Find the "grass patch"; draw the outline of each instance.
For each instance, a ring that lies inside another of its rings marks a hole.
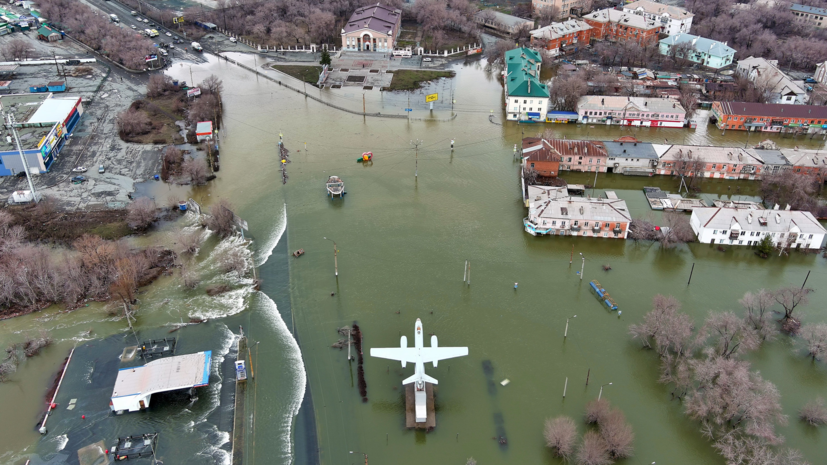
[[[147,134],[133,135],[121,138],[128,142],[146,144],[179,144],[185,142],[179,133],[180,128],[175,125],[175,121],[185,119],[184,110],[186,106],[186,95],[182,92],[173,92],[156,98],[139,100],[132,103],[135,108],[146,113],[152,123],[151,129]]]
[[[419,88],[423,82],[425,82],[441,78],[452,78],[456,74],[452,71],[409,70],[397,70],[393,75],[391,85],[385,89],[390,91],[401,90],[414,90]]]
[[[322,70],[321,66],[284,65],[283,65],[276,64],[271,65],[272,69],[282,72],[290,76],[300,80],[314,85],[318,82],[319,76]]]

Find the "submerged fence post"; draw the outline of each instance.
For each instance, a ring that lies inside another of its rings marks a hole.
[[[467,281],[468,264],[468,260],[466,260],[465,263],[464,267],[464,271],[463,282],[466,283]]]
[[[568,378],[566,377],[564,386],[563,397],[564,399],[566,396],[567,386]]]
[[[695,263],[693,261],[692,267],[690,272],[690,276],[687,285],[689,285],[691,283],[692,273],[693,275]],[[805,281],[806,283],[806,280]]]
[[[588,386],[590,375],[590,368],[589,368],[587,373],[586,386]]]

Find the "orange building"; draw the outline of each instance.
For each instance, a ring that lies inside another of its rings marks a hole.
[[[585,15],[582,19],[593,28],[591,34],[592,38],[615,41],[627,41],[632,40],[642,45],[658,43],[658,35],[663,28],[661,23],[636,14],[612,9],[604,9]]]
[[[578,46],[584,46],[590,43],[593,28],[590,25],[583,21],[571,19],[567,21],[559,23],[553,23],[547,26],[531,31],[531,42],[532,48],[541,47],[551,52],[552,57],[560,54],[564,54],[568,51],[575,52]]]
[[[546,140],[541,138],[529,137],[522,140],[522,152],[525,166],[535,170],[540,176],[547,177],[557,177],[559,173],[559,168],[561,157],[557,150]]]

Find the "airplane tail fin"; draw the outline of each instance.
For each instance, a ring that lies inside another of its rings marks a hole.
[[[410,377],[403,380],[402,384],[405,385],[410,384],[416,382],[421,375],[421,379],[425,382],[433,384],[438,384],[438,380],[429,376],[425,374],[419,375],[415,374]]]

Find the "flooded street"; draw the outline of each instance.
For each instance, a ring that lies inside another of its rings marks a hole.
[[[214,57],[207,65],[172,67],[172,76],[198,82],[215,73],[224,83],[225,115],[221,139],[221,172],[209,187],[196,189],[149,183],[141,188],[159,201],[192,197],[204,204],[226,197],[249,224],[262,292],[242,290],[216,299],[184,288],[177,276],[162,279],[140,296],[139,331],[155,331],[193,316],[212,319],[197,335],[197,350],[220,350],[222,333],[242,326],[258,347],[253,350],[256,388],[246,391],[251,420],[246,448],[247,463],[314,463],[316,440],[321,464],[361,463],[363,451],[377,464],[463,463],[470,456],[485,464],[559,463],[543,445],[543,420],[563,413],[580,419],[584,406],[608,382],[602,395],[624,411],[636,434],[634,457],[623,463],[690,465],[722,462],[665,387],[658,384],[658,358],[630,338],[627,328],[649,310],[654,294],[674,294],[699,325],[710,310],[739,309],[737,300],[747,291],[802,283],[810,271],[808,285],[821,292],[827,282],[827,260],[816,254],[758,259],[748,248],[723,251],[697,243],[665,251],[657,244],[565,237],[533,237],[525,233],[514,144],[549,127],[561,137],[611,140],[626,134],[651,142],[744,146],[747,134],[700,124],[698,130],[631,128],[579,125],[503,125],[501,86],[479,60],[454,66],[457,76],[410,94],[411,120],[362,117],[331,108]],[[18,418],[1,424],[0,463],[15,463],[24,454],[47,449],[48,436],[39,442],[35,426],[44,407],[44,393],[62,361],[76,341],[128,332],[125,322],[106,316],[99,304],[65,314],[52,310],[0,322],[0,343],[4,346],[44,327],[59,342],[23,364],[11,382],[0,384],[0,418]],[[414,369],[364,355],[368,402],[363,403],[355,383],[356,363],[348,364],[346,352],[329,347],[339,339],[336,329],[357,321],[363,331],[363,348],[398,346],[400,334],[411,338],[416,317],[447,346],[469,346],[469,356],[426,367],[436,380],[436,430],[427,433],[405,430],[402,382]],[[789,447],[798,448],[813,465],[827,461],[827,433],[804,426],[796,418],[797,409],[827,389],[827,363],[811,363],[801,341],[783,337],[750,356],[754,368],[778,386],[789,425],[780,429]],[[679,181],[666,177],[644,178],[599,174],[595,196],[610,188],[627,201],[633,217],[661,218],[649,209],[641,189],[646,184],[675,192]],[[756,183],[709,178],[699,183],[704,198],[755,199]],[[403,115],[409,95],[364,91],[366,110]],[[327,101],[361,112],[362,88],[318,89],[307,86]],[[161,453],[169,463],[228,463],[226,455],[205,453],[191,462],[162,440]],[[805,324],[826,321],[827,294],[817,291],[802,313]],[[616,300],[623,315],[607,311],[587,288],[590,279],[598,279]],[[220,279],[212,269],[219,245],[213,238],[199,255],[205,281]],[[824,140],[771,136],[780,147],[824,148]],[[282,186],[276,147],[281,132],[290,155],[287,184]],[[330,174],[344,179],[346,198],[330,200],[323,185]],[[176,227],[140,240],[174,244]],[[433,91],[441,93],[431,120],[423,96]],[[472,263],[472,284],[466,287],[459,276],[466,259]],[[564,174],[570,182],[592,184],[591,175]],[[215,438],[205,434],[194,441],[207,452]],[[355,163],[363,151],[373,151],[373,164]],[[155,425],[162,434],[177,435],[161,418]],[[262,65],[261,57],[234,56],[243,63]],[[584,280],[579,280],[579,252],[586,257]],[[333,243],[337,242],[339,277],[334,276]],[[307,253],[296,259],[288,254],[300,247]],[[562,338],[566,319],[573,315],[567,337]],[[302,84],[264,69],[294,86]],[[752,133],[750,146],[762,138]],[[508,444],[492,439],[505,435]]]

